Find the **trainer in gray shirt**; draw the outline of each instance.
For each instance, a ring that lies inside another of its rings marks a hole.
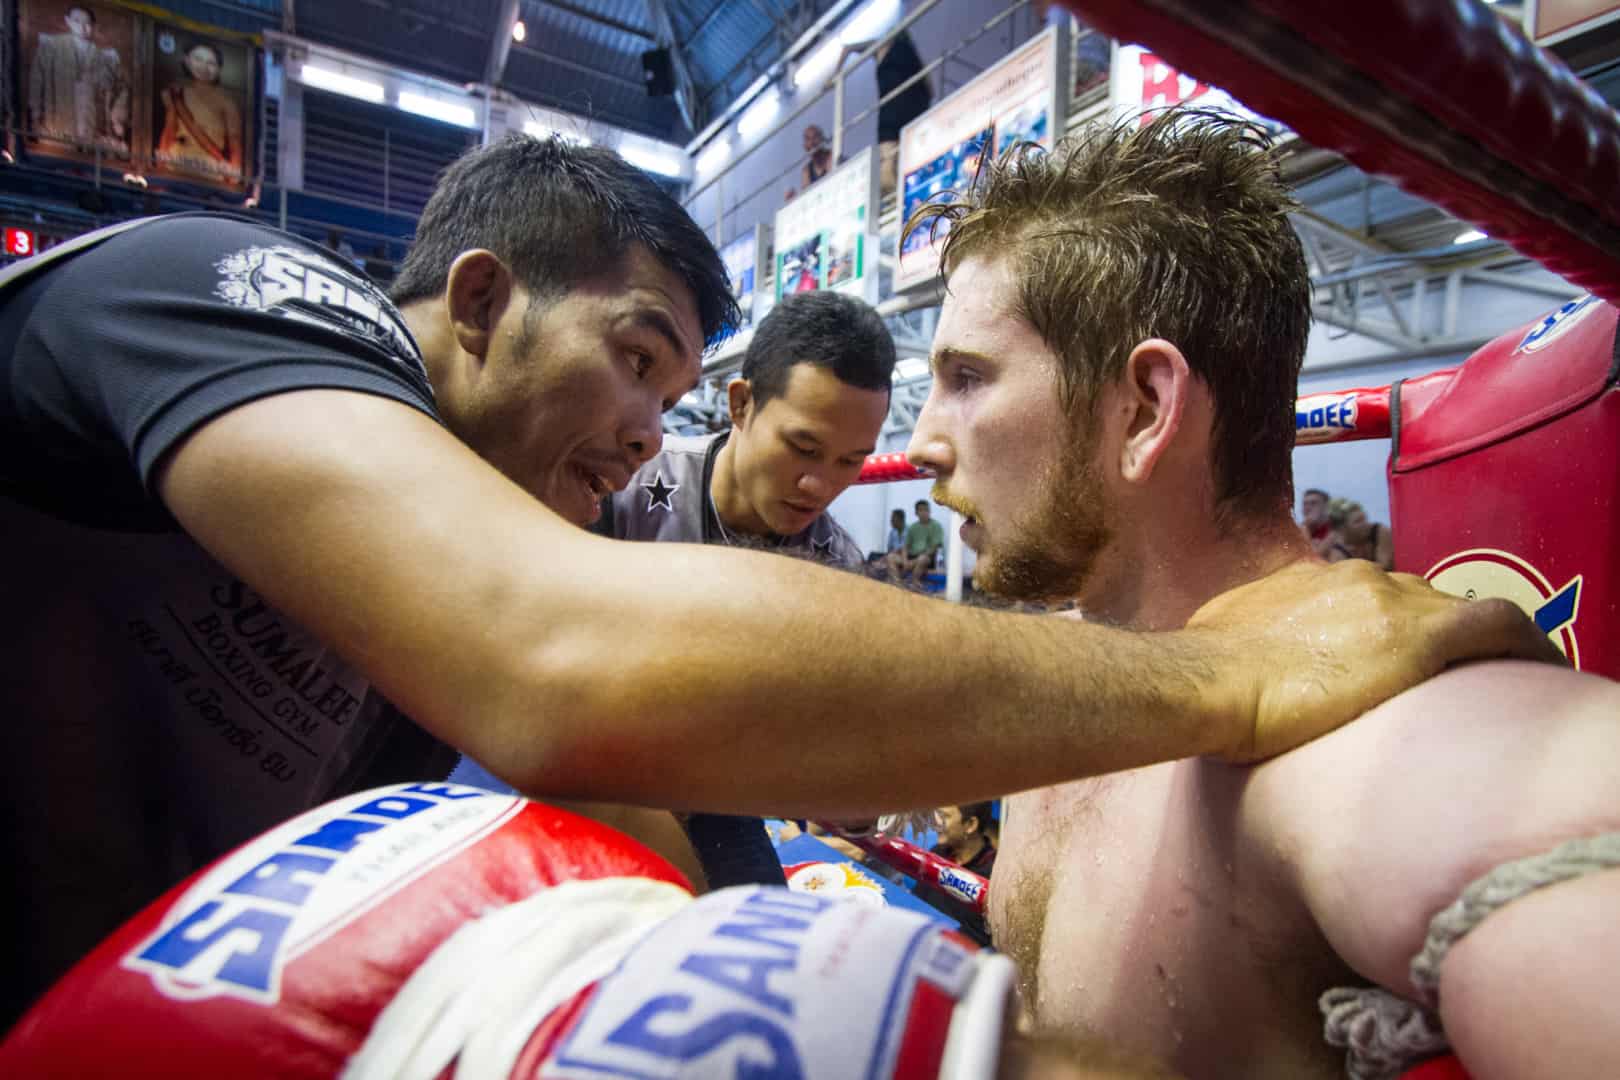
[[[865,564],[863,554],[849,533],[826,512],[817,515],[809,526],[791,535],[766,538],[727,529],[710,496],[715,463],[731,432],[716,435],[666,438],[661,452],[646,463],[625,490],[612,496],[611,505],[604,505],[603,531],[621,539],[759,546],[855,569]]]

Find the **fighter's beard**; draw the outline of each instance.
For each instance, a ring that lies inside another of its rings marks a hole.
[[[1105,507],[1103,484],[1090,447],[1074,447],[1067,456],[1073,465],[1052,464],[1036,481],[1036,503],[1030,514],[990,538],[986,550],[981,552],[974,573],[975,588],[1005,600],[1049,604],[1079,599],[1100,553],[1113,536]]]

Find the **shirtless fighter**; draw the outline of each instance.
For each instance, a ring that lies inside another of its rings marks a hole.
[[[1328,1077],[1345,1072],[1345,1054],[1324,1043],[1320,998],[1331,1038],[1353,1041],[1352,1076],[1394,1076],[1412,1060],[1377,1037],[1378,1015],[1393,1017],[1419,1057],[1450,1045],[1475,1077],[1620,1076],[1620,833],[1620,686],[1571,671],[1503,661],[1452,670],[1378,707],[1336,733],[1255,769],[1198,758],[1025,792],[1009,800],[990,916],[995,939],[1020,965],[1025,1012],[1038,1030],[1105,1034],[1196,1077]],[[1309,329],[1310,284],[1288,197],[1256,130],[1213,114],[1183,113],[1097,131],[1051,155],[1003,160],[966,201],[925,211],[951,224],[942,257],[949,288],[933,348],[934,385],[911,442],[909,458],[939,475],[933,498],[964,515],[981,587],[1013,599],[1076,599],[1089,620],[1167,631],[1224,592],[1268,573],[1308,573],[1317,560],[1291,518],[1292,401]],[[1484,877],[1473,893],[1508,901],[1439,914]],[[1396,994],[1378,1004],[1335,988],[1370,984]]]

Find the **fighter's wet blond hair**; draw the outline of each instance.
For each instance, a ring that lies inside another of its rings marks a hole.
[[[1310,323],[1310,286],[1302,245],[1286,215],[1298,207],[1280,178],[1265,129],[1225,114],[1201,110],[1174,110],[1089,129],[1048,153],[1026,143],[985,164],[973,188],[953,201],[921,207],[906,228],[949,226],[940,257],[944,276],[973,255],[1012,259],[1018,281],[1018,309],[1060,359],[1060,399],[1077,419],[1089,416],[1102,387],[1119,375],[1133,346],[1150,336],[1176,344],[1214,396],[1213,471],[1223,511],[1271,512],[1292,502],[1293,403]]]

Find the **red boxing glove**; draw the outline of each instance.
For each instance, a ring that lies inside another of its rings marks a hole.
[[[170,892],[82,961],[28,1014],[0,1048],[0,1074],[48,1077],[195,1075],[391,1078],[806,1077],[983,1077],[993,1073],[1012,990],[1012,966],[911,913],[833,903],[781,889],[732,888],[693,902],[680,875],[651,851],[605,827],[534,802],[446,784],[400,785],[340,800],[280,826]]]
[[[103,942],[54,986],[0,1044],[0,1076],[81,1077],[108,1075],[334,1077],[362,1043],[377,1015],[416,968],[463,924],[564,881],[630,876],[689,887],[679,872],[651,851],[605,826],[525,799],[442,783],[393,786],[348,797],[308,812],[251,841],[173,889]]]

